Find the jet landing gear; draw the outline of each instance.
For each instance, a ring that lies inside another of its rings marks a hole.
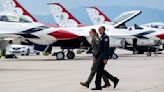
[[[152,55],[150,51],[147,51],[146,55],[149,56],[151,56]]]
[[[74,59],[75,57],[75,53],[72,51],[68,51],[66,56],[67,56],[68,59]]]
[[[72,50],[68,50],[66,51],[62,50],[61,52],[54,52],[53,56],[56,56],[56,59],[59,60],[64,60],[66,56],[67,58],[68,59],[74,59],[75,58],[75,54]]]
[[[56,55],[56,59],[58,60],[62,60],[66,57],[65,56],[64,52],[57,52]]]

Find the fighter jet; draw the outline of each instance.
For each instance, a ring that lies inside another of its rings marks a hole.
[[[153,28],[149,26],[151,25],[150,24],[148,25],[149,24],[139,25],[141,26],[135,25],[134,27],[127,27],[125,24],[126,22],[139,15],[140,13],[141,15],[141,11],[137,10],[133,11],[130,11],[123,13],[117,17],[112,21],[103,13],[97,8],[95,7],[88,7],[87,10],[88,13],[93,23],[93,24],[97,25],[98,24],[108,24],[112,25],[111,24],[115,25],[116,28],[118,26],[116,25],[123,23],[121,24],[123,25],[118,27],[121,28],[129,29],[130,32],[132,29],[133,28],[133,30],[137,29],[141,29],[141,30],[145,28],[146,26],[150,28]],[[159,43],[159,41],[152,39],[144,39],[140,37],[141,38],[137,38],[137,39],[137,43],[135,40],[135,44],[134,42],[135,38],[134,40],[130,39],[131,40],[127,39],[126,38],[126,43],[127,45],[130,44],[128,45],[136,44],[137,45],[137,49],[135,51],[133,46],[131,46],[127,46],[124,48],[132,51],[133,51],[134,54],[144,54],[142,53],[147,52],[148,57],[149,56],[151,52],[155,52],[156,51],[156,47],[152,47],[158,45]],[[160,37],[161,39],[162,34],[157,37]],[[155,30],[157,29],[153,29],[151,30]],[[162,50],[161,48],[160,50]]]
[[[107,30],[106,33],[110,36],[121,40],[128,39],[132,39],[140,36],[141,37],[149,38],[153,37],[157,39],[160,39],[157,37],[156,36],[161,34],[162,31],[158,32],[156,31],[155,33],[153,30],[145,29],[144,30],[136,29],[138,31],[134,31],[128,32],[130,31],[126,29],[114,28],[113,26],[105,24],[99,25],[90,26],[72,27],[66,28],[68,27],[51,27],[47,26],[42,28],[43,27],[36,28],[39,26],[32,28],[33,29],[26,27],[30,25],[24,25],[24,23],[23,22],[21,26],[17,27],[17,26],[11,30],[10,28],[9,30],[9,26],[8,24],[5,28],[3,24],[4,30],[5,30],[9,31],[6,33],[13,34],[11,35],[21,33],[20,35],[22,36],[22,34],[24,35],[23,37],[27,36],[25,35],[24,34],[24,33],[41,38],[40,42],[42,42],[42,41],[45,35],[45,38],[55,38],[55,40],[53,39],[47,39],[49,40],[45,42],[47,42],[53,46],[60,46],[68,49],[72,49],[82,47],[89,47],[89,31],[94,28],[97,29],[101,26],[105,26]],[[65,55],[64,56],[64,52],[58,52],[56,56],[57,56],[58,59],[64,59]],[[67,57],[71,59],[74,58],[74,53],[70,53],[72,54],[67,54]],[[43,25],[43,24],[35,22],[34,23],[32,22],[30,26],[34,27],[33,26],[33,25],[38,24]],[[17,8],[19,7],[15,6],[14,5],[15,9],[24,10],[21,8]],[[9,6],[14,2],[9,2],[6,7]],[[13,25],[17,25],[22,23],[17,22],[17,24],[14,24],[16,22],[13,22]],[[39,42],[39,41],[32,39],[31,42]],[[66,20],[71,18],[70,17],[70,16],[66,14],[67,15]],[[0,34],[5,34],[5,32],[3,30]],[[23,25],[25,30],[23,30],[21,29]],[[56,8],[60,10],[62,8]],[[8,23],[10,22],[6,21],[4,22]],[[19,19],[18,19],[19,21],[21,20]],[[25,29],[25,28],[29,28],[27,29]],[[127,33],[129,34],[124,34]],[[22,14],[24,14],[23,12]],[[118,42],[117,40],[116,42]],[[62,12],[63,14],[63,11]],[[69,56],[71,57],[68,57]],[[22,32],[23,31],[23,33]]]

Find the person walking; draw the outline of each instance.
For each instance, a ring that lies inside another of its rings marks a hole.
[[[85,87],[89,88],[89,84],[90,84],[93,78],[96,73],[96,61],[95,56],[98,50],[99,37],[98,34],[95,29],[91,29],[90,33],[89,33],[92,38],[91,44],[93,52],[93,64],[92,65],[90,74],[87,80],[85,81],[87,82],[81,82],[79,83],[83,86],[87,86]],[[102,88],[105,88],[111,86],[109,80],[105,77],[103,77],[103,79],[105,83],[104,87],[103,85]]]
[[[117,85],[119,81],[119,80],[118,78],[113,76],[105,70],[104,71],[105,65],[106,65],[109,58],[109,38],[105,33],[106,28],[103,26],[102,25],[99,29],[99,32],[101,36],[100,39],[99,43],[99,47],[98,51],[95,56],[96,60],[96,75],[95,86],[97,87],[91,89],[94,90],[102,90],[101,84],[101,80],[102,76],[104,76],[109,79],[114,83],[114,87],[115,89]]]

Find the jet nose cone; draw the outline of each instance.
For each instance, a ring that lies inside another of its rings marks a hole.
[[[64,40],[73,39],[79,37],[79,36],[70,32],[62,30],[57,30],[59,31],[54,31],[54,32],[47,34],[53,36],[54,37],[58,40]]]

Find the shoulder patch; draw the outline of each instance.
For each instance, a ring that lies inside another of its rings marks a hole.
[[[108,40],[108,38],[106,38],[103,40],[107,42]]]

